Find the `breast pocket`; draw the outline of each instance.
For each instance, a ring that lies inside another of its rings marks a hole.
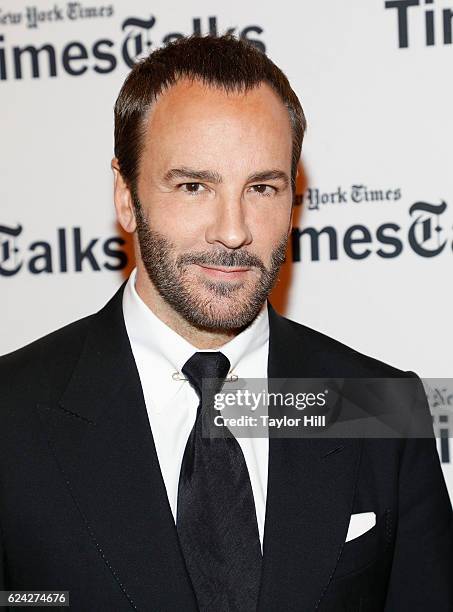
[[[376,522],[373,527],[358,537],[344,544],[334,575],[334,579],[345,576],[350,573],[356,572],[367,567],[387,553],[390,547],[392,539],[392,517],[390,509],[386,509],[381,515],[376,517]]]

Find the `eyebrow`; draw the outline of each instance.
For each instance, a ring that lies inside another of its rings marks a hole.
[[[185,167],[175,168],[168,171],[164,176],[164,181],[170,181],[176,178],[186,179],[190,179],[196,181],[205,181],[215,183],[217,184],[222,182],[222,177],[216,172],[211,171],[207,170],[198,170],[192,169]]]
[[[218,184],[222,183],[222,177],[218,172],[207,170],[198,170],[185,167],[170,169],[164,176],[164,181],[170,181],[176,179],[188,179],[196,181],[204,181]],[[287,187],[289,184],[289,177],[285,172],[277,169],[272,169],[250,174],[247,178],[247,183],[274,180],[281,180]]]
[[[247,179],[247,182],[256,182],[274,180],[279,180],[283,182],[285,186],[289,185],[289,179],[288,175],[284,172],[280,170],[274,169],[276,170],[267,170],[260,172],[251,174]]]

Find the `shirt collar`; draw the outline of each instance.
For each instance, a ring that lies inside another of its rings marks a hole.
[[[132,272],[125,287],[123,297],[123,313],[130,341],[132,345],[140,346],[164,359],[172,373],[176,371],[180,372],[186,361],[196,352],[201,350],[195,347],[156,316],[140,297],[135,289],[136,267]],[[266,343],[269,337],[269,328],[267,302],[265,302],[262,309],[250,325],[225,344],[210,351],[220,351],[230,360],[230,370],[240,376],[240,364],[243,357],[255,351]]]

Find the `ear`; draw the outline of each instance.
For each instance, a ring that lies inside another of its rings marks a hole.
[[[114,200],[117,218],[122,228],[128,233],[134,233],[136,226],[135,213],[131,193],[121,173],[117,158],[113,158],[111,164],[114,175]]]

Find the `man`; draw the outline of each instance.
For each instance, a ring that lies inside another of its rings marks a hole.
[[[156,51],[132,68],[115,106],[115,205],[120,225],[133,235],[137,269],[103,309],[1,359],[2,403],[0,413],[0,586],[9,590],[68,590],[73,610],[222,611],[442,611],[453,610],[452,512],[433,439],[295,438],[235,438],[223,427],[221,437],[211,439],[200,429],[221,383],[240,378],[412,378],[411,373],[401,372],[277,314],[266,300],[283,261],[291,223],[294,187],[305,123],[301,105],[282,72],[260,51],[230,37],[193,37]],[[375,523],[357,539],[346,537],[353,518],[364,513],[375,516]]]

